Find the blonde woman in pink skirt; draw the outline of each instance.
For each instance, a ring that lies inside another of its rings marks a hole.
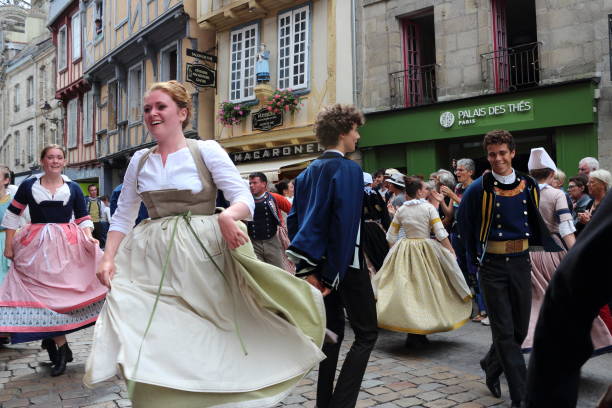
[[[42,150],[40,158],[44,174],[22,181],[2,221],[2,227],[6,229],[6,241],[4,255],[12,261],[8,274],[0,287],[0,332],[11,332],[11,343],[18,343],[43,339],[42,347],[48,350],[50,360],[54,365],[51,376],[63,375],[67,363],[72,361],[72,353],[66,340],[66,334],[92,325],[96,320],[103,305],[107,290],[97,279],[95,274],[102,252],[92,234],[93,224],[85,206],[84,196],[79,185],[61,174],[66,162],[64,149],[57,145],[49,145]],[[28,207],[32,223],[20,229],[20,216]]]
[[[539,313],[549,282],[566,253],[575,243],[575,229],[571,213],[568,207],[565,195],[562,190],[553,188],[550,184],[554,181],[556,166],[554,162],[543,148],[534,148],[531,152],[528,165],[531,176],[535,178],[540,188],[540,199],[539,210],[549,230],[559,246],[564,247],[565,251],[555,252],[547,252],[543,250],[530,252],[531,265],[532,297],[532,303],[530,321],[528,334],[522,345],[523,352],[531,351],[533,344],[533,337]],[[597,317],[593,323],[591,336],[594,347],[594,354],[599,354],[612,350],[612,338],[601,318]]]

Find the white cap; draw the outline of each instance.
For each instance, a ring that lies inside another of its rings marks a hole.
[[[404,175],[398,172],[399,173],[392,174],[390,178],[386,180],[386,181],[402,188],[405,188],[404,179]]]
[[[397,169],[391,168],[385,170],[385,176],[388,177],[392,176],[394,174],[400,174],[400,173]]]
[[[364,185],[371,184],[373,183],[373,179],[371,174],[364,172],[363,173],[363,179]]]
[[[532,148],[530,156],[528,162],[528,167],[529,171],[534,170],[547,168],[557,172],[557,168],[554,162],[544,148],[539,147],[537,148]]]

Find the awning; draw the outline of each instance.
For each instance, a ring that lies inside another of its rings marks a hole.
[[[277,181],[280,172],[292,170],[301,169],[306,167],[308,163],[315,159],[319,155],[313,155],[311,156],[303,156],[290,159],[270,161],[264,161],[249,163],[237,164],[236,166],[242,177],[246,179],[250,173],[257,172],[261,172],[265,174],[269,181]]]

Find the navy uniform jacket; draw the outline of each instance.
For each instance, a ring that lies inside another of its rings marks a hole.
[[[566,408],[576,407],[581,366],[592,356],[593,348],[590,335],[593,321],[598,315],[600,308],[612,300],[612,270],[608,257],[612,240],[612,194],[607,194],[596,213],[581,234],[575,245],[564,258],[555,273],[548,287],[535,331],[533,348],[528,369],[527,392],[524,405],[528,408],[541,408],[545,407]]]
[[[476,264],[482,263],[486,246],[493,223],[493,214],[496,202],[495,181],[493,174],[489,172],[472,182],[463,195],[457,213],[458,226],[460,234],[465,241],[469,261]],[[516,171],[517,181],[525,180],[528,196],[527,204],[528,220],[531,233],[529,237],[529,246],[542,246],[546,251],[553,252],[561,251],[560,247],[554,241],[539,212],[539,188],[536,182],[529,176]]]
[[[363,173],[361,167],[356,163],[335,152],[325,152],[294,180],[295,189],[292,208],[287,220],[288,231],[291,242],[288,250],[312,266],[316,267],[315,272],[320,280],[328,287],[337,287],[345,275],[354,258],[358,232],[361,221],[363,196]],[[301,276],[298,268],[297,276]]]

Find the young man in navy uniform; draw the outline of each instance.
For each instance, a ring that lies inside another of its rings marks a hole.
[[[364,192],[362,170],[358,164],[346,158],[345,154],[355,150],[359,135],[356,128],[364,123],[364,115],[353,106],[336,104],[328,107],[319,113],[314,126],[316,137],[326,151],[296,178],[293,206],[288,219],[288,227],[291,244],[286,252],[296,261],[296,275],[304,278],[324,294],[328,329],[338,335],[338,341],[324,343],[323,350],[327,357],[320,365],[317,389],[317,408],[351,408],[355,406],[368,360],[377,338],[377,325],[375,301],[368,271],[365,267],[361,250],[362,210]],[[355,335],[355,340],[346,357],[334,389],[334,379],[345,325],[344,308]]]
[[[486,375],[486,384],[493,395],[499,398],[501,394],[499,377],[505,372],[513,407],[519,407],[525,395],[526,379],[526,366],[521,350],[521,345],[528,331],[531,305],[531,264],[528,250],[530,246],[543,246],[548,252],[561,250],[554,242],[539,213],[539,191],[537,183],[529,176],[515,171],[512,166],[512,160],[515,156],[515,143],[509,131],[495,130],[485,134],[483,145],[492,170],[473,182],[463,195],[457,216],[461,235],[465,240],[468,258],[480,267],[480,282],[490,320],[493,341],[489,351],[480,363]]]

